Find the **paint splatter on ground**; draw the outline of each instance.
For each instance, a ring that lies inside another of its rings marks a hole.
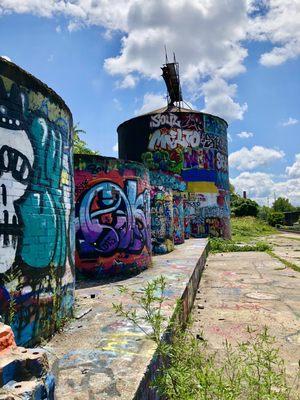
[[[281,356],[285,359],[288,373],[293,373],[297,370],[300,356],[300,273],[285,267],[282,263],[265,253],[254,252],[242,253],[211,254],[208,259],[206,268],[203,274],[193,310],[193,330],[195,334],[203,333],[204,337],[208,339],[209,346],[213,349],[219,350],[223,347],[222,343],[226,340],[233,342],[242,341],[247,338],[247,325],[261,331],[265,325],[270,329],[270,333],[276,337]],[[300,243],[287,237],[281,238],[272,238],[272,242],[284,241],[287,249],[287,245],[300,247]],[[275,245],[274,252],[279,251]]]
[[[200,276],[200,265],[199,260],[204,251],[207,241],[203,239],[191,239],[185,243],[176,247],[172,253],[154,257],[152,267],[138,275],[122,281],[116,279],[111,282],[82,282],[76,292],[76,315],[82,317],[74,320],[70,323],[63,333],[56,335],[45,348],[48,352],[48,356],[52,367],[52,371],[56,378],[56,392],[57,400],[119,399],[126,400],[132,399],[154,354],[154,344],[143,334],[129,323],[116,316],[113,310],[112,303],[123,302],[125,306],[131,306],[132,300],[125,294],[120,295],[119,288],[123,285],[131,290],[138,290],[154,279],[162,275],[166,278],[167,283],[166,292],[168,298],[164,305],[164,314],[171,316],[175,308],[177,299],[182,298],[184,291],[186,300],[190,302],[197,288],[197,280]]]

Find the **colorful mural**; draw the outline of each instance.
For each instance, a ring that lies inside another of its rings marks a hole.
[[[186,219],[186,236],[219,235],[229,238],[230,234],[229,216],[230,218],[229,201],[228,154],[227,143],[227,125],[225,121],[218,117],[186,109],[174,109],[174,112],[166,110],[165,112],[154,112],[125,122],[118,127],[119,138],[120,156],[142,161],[150,170],[150,176],[154,175],[156,181],[161,180],[162,185],[172,186],[170,176],[181,179],[183,187],[172,187],[173,190],[188,191],[188,206],[191,201],[191,207],[185,207]],[[135,140],[136,147],[128,149],[125,141],[130,142],[131,138]],[[217,219],[220,223],[212,223],[211,218]]]
[[[95,277],[99,277],[109,274],[118,274],[139,271],[148,267],[151,262],[150,204],[150,188],[148,172],[144,166],[137,163],[125,162],[121,160],[97,156],[75,155],[75,189],[76,209],[75,213],[76,239],[76,268],[82,273]]]
[[[182,192],[183,201],[184,217],[184,237],[185,239],[189,239],[191,236],[191,206],[189,200],[189,193],[187,192]]]
[[[174,249],[174,236],[173,201],[173,197],[172,190],[166,188],[162,186],[151,186],[151,227],[152,249],[154,254],[164,254],[169,252]]]
[[[184,213],[184,211],[183,194],[180,192],[173,191],[173,211],[174,221],[173,219],[174,225],[174,244],[176,245],[184,243],[185,237]]]
[[[72,152],[72,117],[70,111],[59,97],[42,83],[13,64],[0,59],[0,314],[3,320],[11,326],[14,332],[17,344],[33,344],[37,341],[52,334],[61,319],[71,314],[73,304],[74,276],[72,264],[73,254],[72,241],[73,199]]]

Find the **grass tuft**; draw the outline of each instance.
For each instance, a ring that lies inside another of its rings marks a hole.
[[[281,262],[287,267],[293,269],[295,271],[300,272],[300,267],[293,263],[275,254],[273,251],[269,250],[268,249],[268,254],[274,258],[278,259]],[[276,269],[279,270],[279,268]]]
[[[209,239],[210,251],[213,253],[236,252],[240,252],[259,251],[263,252],[272,250],[272,247],[267,243],[263,241],[259,241],[255,243],[250,243],[242,244],[236,243],[233,241],[226,240],[218,238],[211,238]]]
[[[266,236],[279,233],[276,229],[272,227],[265,222],[257,218],[248,216],[249,217],[239,217],[231,218],[232,241],[237,242],[248,242],[260,236]]]

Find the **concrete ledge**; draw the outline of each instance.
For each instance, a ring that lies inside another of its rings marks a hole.
[[[52,371],[56,379],[56,400],[64,399],[83,400],[93,398],[104,400],[120,399],[124,400],[141,399],[154,399],[154,394],[149,388],[149,384],[152,374],[156,371],[155,350],[154,343],[147,338],[141,331],[116,316],[113,310],[112,303],[122,302],[126,308],[134,305],[126,294],[119,294],[119,287],[124,286],[131,290],[138,291],[150,281],[162,275],[166,278],[167,285],[166,290],[167,299],[163,307],[163,312],[169,317],[173,316],[178,298],[183,300],[182,322],[186,320],[192,307],[203,268],[205,264],[207,253],[207,239],[191,239],[176,247],[172,253],[154,257],[152,267],[138,275],[122,281],[108,282],[90,282],[82,283],[76,294],[76,314],[78,319],[73,320],[65,331],[56,335],[44,349],[48,351],[48,356]]]

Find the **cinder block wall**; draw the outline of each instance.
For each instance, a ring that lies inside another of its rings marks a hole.
[[[89,155],[75,155],[75,183],[76,215],[75,219],[76,233],[76,268],[79,274],[88,275],[95,278],[100,278],[106,275],[115,275],[140,271],[148,267],[151,262],[150,202],[150,187],[148,170],[140,163],[121,160],[112,158]]]
[[[18,345],[31,345],[50,335],[66,316],[70,315],[73,304],[74,280],[73,255],[74,249],[72,237],[73,227],[73,192],[72,139],[72,117],[68,108],[60,97],[44,84],[17,66],[0,58],[0,313],[2,320],[12,327]]]

